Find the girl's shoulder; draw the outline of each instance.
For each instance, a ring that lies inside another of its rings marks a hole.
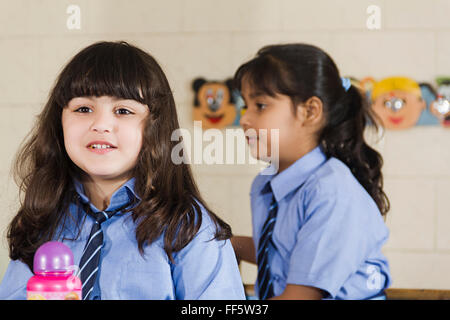
[[[370,195],[359,182],[348,167],[339,159],[331,157],[323,165],[310,175],[305,184],[305,188],[301,200],[304,205],[327,202],[332,203],[337,207],[346,208],[351,211],[360,212],[358,211],[373,212],[376,216],[380,215],[379,210],[375,202]]]
[[[386,239],[389,233],[379,209],[374,200],[359,182],[348,167],[341,160],[334,158],[329,158],[327,162],[312,174],[310,175],[305,184],[305,190],[297,197],[298,205],[301,209],[299,213],[303,222],[316,216],[316,221],[332,221],[337,225],[341,221],[345,221],[350,225],[364,226],[366,236],[370,235],[375,239]]]
[[[345,193],[356,192],[358,193],[365,190],[352,173],[350,169],[339,159],[331,157],[326,162],[310,175],[305,184],[311,189],[311,188],[322,194],[339,194],[345,192]]]
[[[195,219],[197,219],[201,216],[201,223],[200,228],[198,232],[199,233],[205,230],[206,229],[210,230],[211,232],[215,231],[215,224],[207,209],[205,207],[198,199],[195,199],[195,203],[197,204],[198,208],[198,210],[194,205],[193,208],[195,212]]]
[[[342,214],[349,215],[361,215],[361,211],[367,215],[379,218],[381,214],[375,202],[370,195],[359,182],[348,167],[339,159],[331,157],[322,166],[312,173],[305,183],[305,190],[300,200],[304,206],[313,205],[323,205],[327,203],[334,208],[333,212],[341,211]]]
[[[215,225],[213,219],[201,201],[195,199],[194,204],[192,204],[192,208],[193,214],[184,216],[188,219],[179,223],[187,223],[190,219],[194,219],[194,225],[201,224],[197,232],[197,236],[200,233],[212,233],[215,229]],[[126,230],[130,237],[130,238],[134,239],[134,234],[136,233],[136,229],[140,221],[132,219],[131,213],[125,217],[122,223],[121,223]],[[163,246],[165,231],[163,231],[159,237],[155,242]]]
[[[197,250],[203,248],[209,244],[210,246],[219,248],[225,245],[230,245],[228,240],[224,239],[219,239],[217,235],[221,228],[221,225],[218,223],[217,218],[214,213],[210,213],[206,207],[201,202],[196,199],[195,202],[198,206],[192,205],[195,213],[195,225],[200,224],[198,230],[195,235],[185,247],[179,251],[174,253],[174,258],[176,262],[181,259],[192,250]]]

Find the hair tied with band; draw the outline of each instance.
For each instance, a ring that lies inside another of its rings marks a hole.
[[[351,82],[349,78],[343,77],[341,77],[342,83],[343,88],[344,86],[345,91],[349,91],[348,90],[351,86]]]

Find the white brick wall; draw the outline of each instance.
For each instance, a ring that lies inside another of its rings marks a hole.
[[[0,69],[3,75],[0,79],[0,138],[2,149],[0,157],[0,229],[2,237],[0,244],[0,278],[6,269],[8,257],[5,235],[6,227],[18,206],[17,188],[9,175],[10,164],[19,144],[28,132],[46,100],[48,92],[64,63],[82,48],[98,40],[124,40],[132,42],[153,54],[163,67],[173,88],[182,127],[192,128],[191,107],[193,96],[190,88],[192,79],[201,76],[211,79],[224,79],[231,76],[240,64],[251,57],[262,45],[285,42],[307,42],[323,48],[333,57],[344,75],[381,77],[404,74],[420,81],[432,81],[436,75],[450,75],[450,2],[446,0],[425,1],[387,0],[318,0],[311,2],[292,0],[238,0],[220,1],[202,0],[134,1],[116,0],[22,0],[14,1],[0,0]],[[450,264],[450,212],[447,207],[450,187],[450,131],[437,127],[417,127],[403,132],[388,132],[376,146],[385,158],[385,184],[392,208],[386,220],[392,235],[384,250],[389,259],[394,279],[394,288],[450,288],[450,277],[445,277]],[[235,234],[252,234],[248,193],[252,180],[260,168],[256,165],[197,165],[193,168],[201,191],[213,210],[232,225]],[[81,30],[66,29],[67,8],[72,3],[81,7]],[[367,15],[366,10],[369,5],[378,5],[381,9],[381,30],[368,30],[366,26]],[[245,283],[255,279],[255,266],[244,265],[241,269]]]

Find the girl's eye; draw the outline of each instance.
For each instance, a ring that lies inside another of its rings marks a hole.
[[[75,110],[75,112],[85,113],[89,113],[90,108],[86,107],[87,106],[83,106]],[[127,115],[132,114],[132,112],[126,109],[122,108],[116,110],[120,112],[118,113],[122,115]],[[85,112],[80,110],[89,110]]]
[[[124,111],[127,113],[121,113],[125,115],[131,114],[133,113],[128,110],[123,108],[120,109],[117,110],[120,111]]]
[[[81,112],[78,110],[83,110],[81,109],[87,110],[85,109],[91,110],[87,107],[83,106],[75,110],[75,112]],[[82,112],[80,113],[84,113],[86,112]]]
[[[260,103],[256,103],[257,108],[260,110],[262,110],[266,108],[268,106],[266,104]]]

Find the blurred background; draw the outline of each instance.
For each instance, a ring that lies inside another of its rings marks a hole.
[[[292,42],[303,42],[319,46],[331,55],[343,75],[359,78],[370,76],[376,79],[392,76],[406,76],[418,81],[433,82],[438,75],[450,75],[450,0],[379,0],[320,0],[310,1],[288,0],[168,0],[164,1],[148,0],[0,0],[0,118],[0,280],[9,262],[5,228],[19,207],[18,188],[14,183],[10,171],[13,157],[46,102],[50,88],[65,63],[82,48],[101,40],[124,40],[140,47],[154,56],[165,71],[174,92],[181,127],[193,130],[192,108],[194,93],[191,87],[192,80],[198,77],[220,80],[232,77],[237,67],[252,57],[260,47],[269,44]],[[395,288],[450,289],[450,211],[447,207],[450,197],[450,130],[439,126],[417,126],[410,129],[398,131],[385,131],[380,138],[372,134],[371,143],[384,157],[385,188],[392,205],[386,221],[390,231],[390,238],[383,251],[389,260]],[[251,217],[249,193],[252,180],[260,169],[259,165],[203,165],[193,166],[196,179],[205,198],[213,210],[231,225],[235,235],[251,235]],[[257,267],[243,264],[240,269],[245,283],[254,283]],[[369,23],[373,17],[367,11],[371,5],[379,9],[379,25],[375,27]],[[73,24],[74,11],[79,17],[79,25]]]

